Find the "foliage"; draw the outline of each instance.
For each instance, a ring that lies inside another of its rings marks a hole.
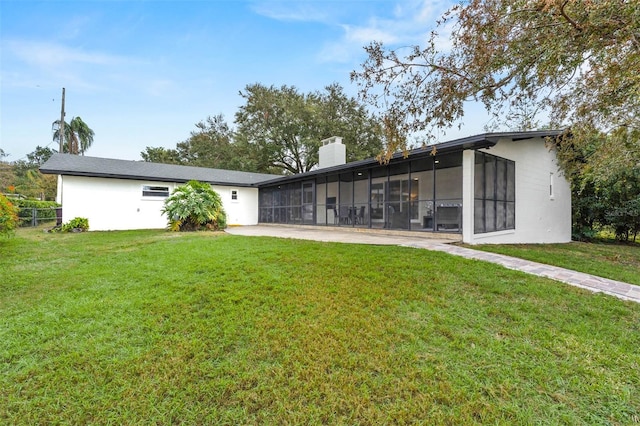
[[[196,181],[190,181],[185,184],[177,187],[165,201],[162,212],[168,217],[169,223],[169,229],[173,231],[192,231],[206,229],[218,230],[226,228],[226,215],[219,194],[213,190],[209,184]]]
[[[56,208],[61,206],[57,203],[52,201],[44,201],[29,199],[15,199],[14,204],[19,210],[18,214],[21,222],[24,223],[28,223],[33,220],[34,208],[36,211],[36,218],[38,222],[48,220],[56,220]]]
[[[466,424],[633,424],[639,416],[640,305],[592,293],[483,262],[407,247],[371,246],[194,233],[169,234],[156,231],[105,232],[52,236],[41,231],[19,230],[0,257],[0,269],[6,278],[0,286],[0,408],[0,423],[13,425],[50,424],[356,424]]]
[[[89,230],[89,223],[87,218],[77,217],[58,227],[51,229],[51,232],[62,232],[66,233],[73,232],[84,232]]]
[[[11,163],[0,162],[0,193],[7,192],[15,192],[15,181],[16,179],[15,174],[14,167]]]
[[[580,144],[574,143],[569,139],[559,141],[554,146],[557,152],[557,156],[572,187],[573,233],[574,239],[583,240],[593,239],[602,228],[611,228],[618,239],[625,241],[635,240],[640,229],[640,168],[630,161],[626,164],[609,165],[610,170],[605,173],[599,168],[594,166],[594,157],[605,156],[604,152],[615,146],[617,150],[626,145],[611,141],[613,136],[600,133],[594,131],[588,140]],[[602,164],[607,162],[603,160],[596,160]],[[626,132],[631,139],[632,132]]]
[[[63,153],[68,153],[77,155],[80,154],[84,155],[85,151],[90,148],[94,140],[95,132],[79,117],[75,117],[68,123],[64,123],[64,136]],[[53,137],[53,141],[60,142],[60,120],[53,121],[53,126],[58,128],[54,130]]]
[[[285,173],[299,173],[309,171],[318,164],[318,150],[322,140],[332,136],[342,136],[347,149],[347,161],[353,161],[374,156],[379,153],[382,147],[382,129],[380,123],[369,114],[363,105],[356,100],[345,95],[341,86],[337,84],[327,86],[324,92],[300,93],[294,86],[268,87],[259,84],[247,85],[242,95],[246,102],[236,114],[238,138],[250,144],[257,152],[262,165],[267,164]]]
[[[241,95],[247,101],[236,114],[235,122],[238,127],[235,131],[227,124],[222,115],[210,117],[196,124],[197,128],[186,141],[178,143],[175,149],[148,147],[140,154],[145,161],[277,174],[309,171],[318,164],[318,149],[322,140],[332,136],[341,136],[347,148],[347,161],[361,160],[378,154],[382,148],[382,129],[380,123],[369,114],[364,106],[355,99],[347,97],[339,84],[332,84],[321,91],[304,94],[299,92],[295,87],[283,86],[279,88],[255,84],[247,86]]]
[[[5,236],[11,235],[18,225],[19,221],[18,216],[18,210],[4,195],[0,194],[0,235]]]
[[[144,161],[169,164],[175,164],[243,171],[262,172],[267,173],[274,172],[269,164],[259,162],[257,150],[243,139],[237,137],[227,123],[222,115],[217,115],[195,124],[197,130],[192,132],[190,138],[177,144],[175,150],[162,147],[146,147],[145,151],[141,152],[141,156]]]
[[[629,141],[631,150],[619,148],[605,151],[606,155],[594,157],[594,166],[606,174],[619,164],[628,168],[628,157],[636,165],[640,159],[640,145],[638,137],[626,138],[627,130],[640,131],[640,79],[636,76],[640,65],[640,8],[636,1],[620,0],[469,0],[453,7],[437,22],[438,26],[423,46],[415,46],[407,50],[389,49],[379,42],[374,42],[365,48],[368,56],[361,70],[352,72],[351,77],[359,86],[362,99],[384,110],[393,126],[397,126],[401,133],[435,128],[446,129],[462,119],[466,101],[479,101],[497,117],[522,105],[534,103],[551,116],[556,124],[569,124],[572,128],[572,144],[588,143],[593,128],[613,136],[616,145]],[[393,151],[400,142],[386,148]],[[444,38],[450,31],[450,42]]]
[[[222,115],[216,115],[196,124],[197,130],[192,132],[189,139],[177,144],[176,151],[182,163],[195,166],[244,171],[264,171],[268,169],[268,165],[261,166],[257,164],[256,152],[241,139],[235,138],[234,133]]]
[[[53,154],[57,153],[57,151],[53,149],[46,147],[42,147],[38,145],[33,152],[26,155],[28,162],[29,166],[40,166],[46,162]]]
[[[51,200],[55,199],[57,188],[57,177],[54,175],[44,175],[39,171],[39,167],[54,151],[49,152],[39,146],[33,153],[27,154],[28,161],[20,160],[8,165],[8,172],[6,176],[6,182],[15,188],[14,191],[27,197]],[[0,177],[4,180],[3,176]]]
[[[620,170],[609,179],[600,189],[607,207],[604,212],[604,224],[610,226],[615,233],[617,239],[627,241],[631,239],[635,242],[637,236],[640,231],[640,166],[625,170]]]
[[[56,198],[57,184],[57,177],[53,175],[44,175],[38,171],[39,166],[45,162],[56,151],[46,147],[37,146],[34,151],[26,155],[27,160],[20,160],[10,163],[0,162],[0,191],[4,192],[6,191],[19,194],[31,198],[52,200]]]
[[[145,150],[141,152],[141,157],[143,161],[148,162],[170,164],[182,164],[182,162],[177,151],[173,149],[169,149],[162,147],[151,147],[147,146]]]
[[[318,164],[318,148],[322,140],[332,136],[342,136],[347,149],[347,161],[354,161],[372,157],[382,150],[382,126],[357,99],[345,96],[342,86],[335,84],[327,86],[325,90],[304,94],[293,86],[267,87],[259,84],[247,85],[241,95],[245,100],[245,105],[241,106],[235,117],[236,131],[232,129],[221,115],[212,116],[196,124],[197,128],[186,141],[178,143],[175,149],[159,147],[148,147],[140,155],[145,161],[277,174],[309,171]]]

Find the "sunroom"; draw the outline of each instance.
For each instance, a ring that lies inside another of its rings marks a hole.
[[[494,133],[465,138],[411,151],[406,155],[396,155],[385,165],[373,159],[321,168],[311,172],[281,178],[259,184],[259,223],[270,223],[454,234],[470,243],[479,238],[491,243],[491,235],[500,240],[518,239],[509,235],[516,234],[516,226],[521,225],[523,231],[532,226],[540,226],[541,222],[527,224],[530,214],[525,211],[518,213],[517,198],[523,197],[522,206],[535,202],[540,209],[539,192],[551,191],[546,171],[532,176],[527,175],[534,165],[543,169],[549,168],[557,173],[557,166],[542,164],[549,152],[544,143],[544,138],[556,136],[559,132]],[[562,212],[546,211],[553,216],[547,219],[564,221],[570,213],[570,195],[567,209],[562,206]],[[522,186],[518,195],[517,168],[522,168]],[[560,235],[550,236],[551,240],[566,239],[564,230]]]

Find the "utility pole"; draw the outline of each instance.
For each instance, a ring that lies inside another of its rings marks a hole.
[[[61,112],[61,116],[59,128],[59,153],[63,153],[64,140],[65,112],[65,88],[62,88],[62,97]]]

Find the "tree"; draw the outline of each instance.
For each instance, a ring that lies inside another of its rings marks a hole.
[[[640,8],[635,0],[470,0],[452,8],[438,21],[425,46],[415,46],[406,51],[387,49],[382,43],[374,42],[365,48],[368,56],[361,70],[352,72],[351,77],[359,86],[362,99],[384,110],[388,126],[395,127],[400,134],[423,130],[448,128],[463,118],[465,101],[479,101],[497,118],[521,103],[535,102],[546,110],[554,120],[554,124],[569,124],[571,128],[572,144],[588,143],[594,129],[611,136],[610,141],[617,144],[628,139],[625,133],[640,130]],[[610,150],[612,162],[623,168],[637,164],[640,159],[640,144],[636,138],[624,155],[618,150]],[[451,29],[450,50],[443,46],[443,33]],[[398,142],[387,146],[388,151],[398,149],[402,143],[400,137]],[[605,176],[612,170],[593,162]]]
[[[259,84],[247,85],[241,96],[245,99],[245,103],[236,114],[237,140],[242,141],[253,148],[259,167],[275,169],[285,173],[300,173],[312,170],[318,164],[318,150],[322,140],[331,136],[343,136],[350,160],[360,159],[373,156],[379,152],[382,147],[382,132],[379,124],[356,99],[348,98],[343,92],[342,87],[336,84],[326,87],[324,92],[300,93],[294,86],[269,87]]]
[[[188,140],[178,143],[176,148],[178,156],[183,163],[195,166],[239,170],[252,170],[247,168],[250,158],[246,153],[242,153],[239,145],[234,139],[234,133],[228,124],[225,120],[223,115],[220,114],[215,116],[209,116],[206,120],[196,123],[197,130],[192,132]]]
[[[264,168],[257,164],[256,154],[253,146],[247,144],[245,140],[236,136],[221,114],[214,116],[210,116],[203,121],[196,123],[197,130],[191,132],[189,139],[178,143],[175,150],[161,147],[147,147],[145,151],[141,152],[141,156],[144,161],[171,164],[178,164],[234,170],[260,172],[267,172],[268,167]]]
[[[38,167],[45,163],[53,154],[57,152],[57,151],[47,147],[42,147],[38,145],[33,152],[26,155],[29,165],[36,167]]]
[[[591,139],[580,144],[570,143],[559,143],[558,157],[564,166],[564,173],[571,182],[573,197],[572,201],[573,233],[575,239],[590,239],[597,235],[598,231],[605,228],[611,229],[619,240],[635,240],[640,228],[640,167],[622,167],[613,164],[607,165],[611,170],[605,178],[599,169],[594,167],[594,163],[605,164],[613,157],[607,152],[612,149],[624,151],[627,144],[637,137],[628,132],[626,143],[612,143],[613,136],[600,133],[594,130]],[[616,135],[617,140],[621,140],[622,136]]]
[[[52,200],[56,198],[57,184],[57,177],[54,175],[44,175],[39,171],[39,167],[53,155],[56,151],[46,147],[37,146],[34,151],[26,155],[28,161],[20,160],[16,161],[11,164],[11,172],[10,184],[14,189],[15,192],[28,197],[44,200]]]
[[[319,123],[319,136],[321,140],[331,136],[341,136],[347,146],[347,161],[350,162],[372,157],[378,154],[383,146],[383,134],[381,122],[373,118],[364,105],[355,98],[347,96],[339,84],[335,83],[326,87],[324,92],[317,93],[320,103],[315,118]]]
[[[314,100],[311,95],[300,94],[295,87],[290,86],[274,87],[267,87],[260,84],[247,85],[245,91],[240,93],[246,102],[236,114],[236,122],[238,126],[238,132],[245,141],[253,145],[265,163],[271,164],[275,167],[287,173],[297,173],[309,171],[318,161],[313,157],[321,141],[315,137],[311,126]]]
[[[86,151],[93,144],[95,133],[80,117],[75,117],[67,124],[65,121],[64,130],[64,137],[63,152],[77,155],[80,154],[84,155]],[[60,120],[53,121],[53,127],[57,127],[53,135],[53,141],[58,142],[60,141]]]
[[[162,147],[148,147],[147,145],[145,151],[141,152],[141,156],[144,162],[149,162],[169,164],[182,164],[182,162],[177,151],[173,149],[169,149]]]

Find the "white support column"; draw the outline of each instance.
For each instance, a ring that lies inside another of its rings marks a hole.
[[[58,174],[57,179],[57,183],[56,202],[61,205],[63,201],[62,197],[63,191],[62,185],[63,187],[63,176]]]
[[[474,221],[474,180],[475,158],[475,151],[471,150],[464,150],[462,164],[463,168],[462,177],[462,197],[463,201],[462,212],[463,242],[471,244],[473,243]]]

